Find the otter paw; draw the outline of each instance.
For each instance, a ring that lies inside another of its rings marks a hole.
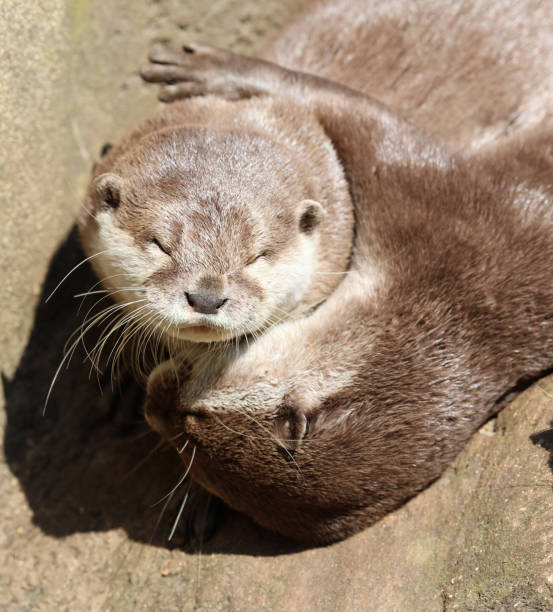
[[[214,47],[192,43],[183,44],[181,51],[174,51],[161,44],[153,46],[148,57],[150,63],[141,69],[141,76],[145,81],[159,83],[161,87],[157,97],[162,101],[167,102],[192,97],[212,94],[229,99],[238,99],[255,94],[248,85],[246,75],[249,68],[257,61]]]

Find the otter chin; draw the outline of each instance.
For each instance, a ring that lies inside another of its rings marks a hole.
[[[168,330],[168,333],[174,338],[182,341],[191,342],[220,342],[224,340],[229,340],[235,337],[232,331],[229,331],[223,328],[206,325],[196,325],[190,326],[180,327]]]
[[[207,333],[211,333],[215,331],[213,328],[206,326],[192,326],[184,329],[185,332],[198,333],[203,334]]]

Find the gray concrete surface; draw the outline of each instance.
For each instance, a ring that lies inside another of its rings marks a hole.
[[[0,411],[4,448],[0,469],[0,609],[17,610],[553,610],[553,436],[547,432],[553,417],[553,380],[545,380],[534,386],[473,438],[467,448],[439,481],[385,520],[348,541],[320,549],[303,550],[259,528],[240,516],[229,512],[216,536],[201,548],[185,549],[166,545],[172,511],[160,516],[160,505],[151,506],[175,484],[181,469],[172,452],[161,447],[143,462],[158,441],[143,426],[131,430],[110,409],[111,393],[102,394],[78,358],[62,375],[44,417],[42,411],[44,397],[68,335],[78,325],[77,304],[71,296],[95,282],[86,269],[80,269],[48,305],[43,300],[60,279],[81,257],[72,227],[92,163],[105,141],[113,141],[156,106],[155,92],[141,83],[136,73],[152,40],[187,36],[244,51],[251,50],[301,4],[300,0],[216,0],[150,0],[146,2],[84,0],[39,2],[4,0],[0,3],[0,170],[2,405]]]

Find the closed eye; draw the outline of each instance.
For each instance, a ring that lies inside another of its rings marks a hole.
[[[152,237],[151,240],[151,242],[155,245],[164,253],[169,256],[170,256],[170,254],[169,250],[162,245],[156,237]]]
[[[268,250],[266,250],[251,258],[247,263],[247,265],[250,265],[261,259],[268,259],[272,256],[272,252]]]

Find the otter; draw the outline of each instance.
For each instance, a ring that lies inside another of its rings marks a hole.
[[[331,141],[346,177],[355,214],[355,236],[349,272],[316,310],[270,328],[247,348],[235,346],[212,363],[182,355],[157,367],[148,379],[145,415],[152,427],[179,449],[195,482],[268,529],[310,544],[323,544],[345,538],[379,519],[435,480],[460,450],[474,430],[497,411],[512,394],[553,367],[553,202],[550,140],[553,136],[548,99],[553,42],[549,31],[553,10],[548,2],[473,2],[384,3],[368,0],[318,2],[288,28],[261,60],[202,45],[186,44],[180,52],[154,47],[143,78],[161,84],[160,99],[169,102],[206,96],[205,103],[280,100],[297,112],[309,113]]]

